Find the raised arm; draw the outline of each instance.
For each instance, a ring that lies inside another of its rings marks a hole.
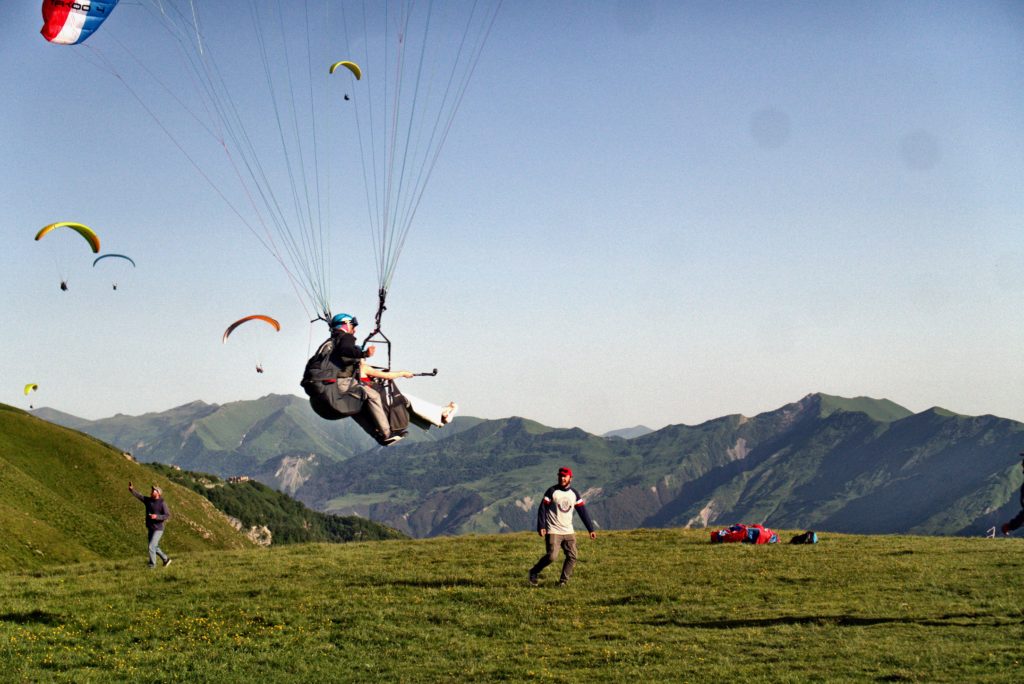
[[[130,493],[136,498],[140,501],[145,502],[145,497],[135,490],[132,483],[130,481],[128,487]]]

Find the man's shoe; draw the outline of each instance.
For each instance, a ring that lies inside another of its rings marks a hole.
[[[389,446],[399,441],[404,437],[400,434],[392,434],[391,436],[383,440],[383,446]]]
[[[567,586],[568,582],[567,580],[559,580],[559,581],[556,586],[563,587]]]
[[[163,566],[165,567],[171,564],[172,560],[172,559],[168,557],[169,558],[164,559],[163,562]]]
[[[536,586],[539,584],[539,578],[537,574],[530,572],[528,576],[528,580],[531,585]]]

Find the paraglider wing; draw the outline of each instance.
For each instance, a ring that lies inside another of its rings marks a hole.
[[[228,326],[223,335],[222,342],[226,342],[231,333],[239,326],[249,321],[256,320],[264,321],[273,327],[278,331],[280,331],[280,326],[279,322],[269,316],[261,315],[251,315],[242,318]]]
[[[34,383],[30,383],[25,385],[24,390],[24,394],[27,395],[31,392],[38,390],[38,385]]]
[[[331,65],[329,72],[332,75],[339,66],[344,66],[354,75],[357,80],[361,80],[361,69],[356,63],[349,61],[340,61]]]
[[[35,240],[38,241],[57,228],[62,227],[67,227],[79,233],[89,244],[93,253],[99,253],[100,249],[100,240],[97,234],[89,227],[79,223],[71,222],[58,222],[46,226],[39,231],[35,236]]]
[[[44,22],[41,33],[46,40],[53,43],[68,45],[78,44],[89,38],[99,27],[114,9],[119,0],[43,0],[42,11]]]
[[[104,259],[111,258],[118,258],[126,260],[130,263],[132,267],[136,266],[135,262],[129,257],[125,255],[117,254],[105,254],[98,257],[94,260],[93,264],[94,268],[98,262]]]
[[[92,262],[95,269],[102,261],[105,266],[99,266],[100,270],[105,270],[113,276],[112,288],[116,291],[118,288],[118,282],[126,277],[136,266],[134,260],[126,255],[120,254],[108,253],[98,257]]]

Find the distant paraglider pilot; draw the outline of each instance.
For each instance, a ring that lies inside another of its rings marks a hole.
[[[569,467],[560,467],[558,471],[558,483],[547,490],[538,508],[537,531],[545,540],[546,552],[530,570],[528,575],[530,584],[538,585],[540,573],[557,559],[560,547],[565,556],[559,581],[560,586],[566,585],[571,578],[577,558],[577,550],[573,517],[574,511],[578,512],[592,539],[596,538],[595,525],[585,506],[584,500],[574,488],[570,486],[573,474]]]
[[[256,371],[259,375],[264,373],[264,369],[263,369],[261,364],[257,363],[259,364],[256,364]]]
[[[1001,528],[1003,535],[1008,535],[1013,531],[1019,529],[1024,523],[1024,484],[1022,484],[1020,495],[1020,501],[1022,509],[1015,517],[1006,523],[1003,524]],[[1024,471],[1024,451],[1019,454],[1022,458],[1021,465]]]
[[[66,281],[65,280],[61,280],[60,284],[60,288],[63,292],[68,290],[68,286]]]
[[[157,556],[161,559],[164,566],[171,564],[171,558],[160,548],[159,543],[164,531],[164,524],[172,516],[162,496],[162,489],[156,485],[152,486],[150,496],[144,496],[134,489],[131,481],[128,485],[129,492],[144,504],[146,509],[146,525],[148,537],[149,568],[155,568]]]
[[[342,313],[332,317],[330,321],[331,335],[308,361],[301,385],[309,397],[311,406],[320,417],[329,420],[335,420],[347,417],[358,417],[357,422],[383,446],[391,445],[403,438],[405,431],[392,431],[391,426],[380,395],[374,388],[361,382],[362,360],[373,356],[376,348],[371,345],[366,350],[360,349],[354,334],[358,321],[354,316]],[[412,377],[412,373],[407,371],[385,372],[388,377]]]

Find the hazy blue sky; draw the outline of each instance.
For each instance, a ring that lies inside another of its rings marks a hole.
[[[457,400],[466,414],[490,418],[521,415],[555,426],[602,431],[639,424],[695,423],[730,413],[753,415],[815,392],[890,399],[918,412],[936,405],[961,413],[1024,419],[1024,8],[1021,2],[545,2],[506,0],[426,193],[391,289],[385,330],[395,342],[395,366],[441,370],[437,378],[406,381],[408,392],[437,401]],[[40,37],[39,0],[10,0],[1,6],[0,170],[4,297],[0,298],[0,401],[27,408],[24,383],[40,383],[32,402],[89,418],[163,410],[194,400],[221,403],[273,393],[298,393],[303,363],[327,330],[311,318],[281,269],[122,84],[76,48],[52,46]],[[334,202],[332,308],[372,320],[377,290],[363,205],[340,189]],[[105,251],[129,253],[139,266],[115,293],[86,254],[68,256],[70,290],[61,293],[51,250],[31,238],[44,224],[79,220],[101,232]],[[113,40],[150,44],[145,32],[158,30],[140,4],[124,0],[89,44],[114,58]],[[227,323],[250,312],[278,317],[282,332],[220,340]],[[210,141],[198,135],[179,138],[226,187],[230,181]],[[177,89],[178,56],[154,44],[151,64]],[[209,42],[243,53],[252,37],[240,29],[209,36]],[[243,111],[267,106],[242,82],[236,102]],[[182,124],[169,108],[161,119]]]

